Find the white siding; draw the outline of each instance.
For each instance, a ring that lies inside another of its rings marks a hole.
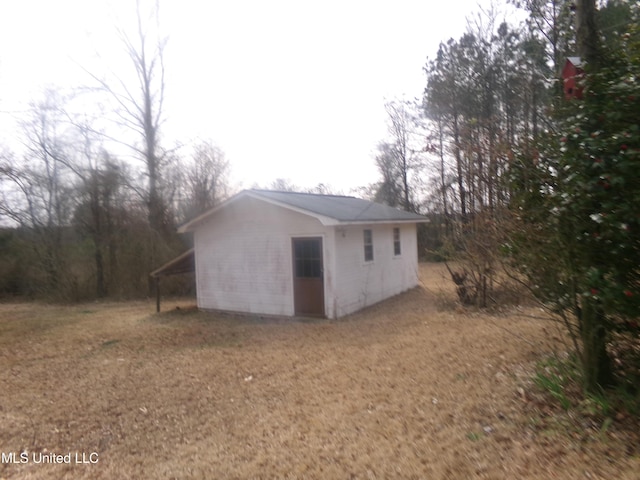
[[[325,227],[313,217],[245,196],[221,209],[194,231],[198,307],[204,309],[213,309],[252,313],[290,316],[294,315],[291,238],[317,235],[323,239],[325,315],[330,318],[338,318],[418,285],[416,224],[386,225],[368,225],[341,227]],[[364,262],[363,229],[372,229],[374,254],[374,262]],[[400,229],[402,255],[394,256],[393,227]]]
[[[418,284],[418,270],[416,224],[404,224],[402,225],[372,225],[352,226],[337,230],[335,247],[336,251],[335,287],[334,310],[337,317],[348,314],[414,287]],[[374,255],[374,262],[365,262],[363,232],[366,228],[372,230]],[[393,228],[400,228],[401,255],[394,256]]]
[[[325,311],[328,317],[334,315],[327,300],[329,291],[333,291],[330,272],[326,267],[333,264],[331,249],[333,235],[314,218],[250,198],[243,198],[221,209],[196,230],[194,236],[195,247],[198,307],[205,309],[215,309],[232,311],[290,316],[294,314],[292,268],[291,238],[297,236],[323,236],[325,271]]]

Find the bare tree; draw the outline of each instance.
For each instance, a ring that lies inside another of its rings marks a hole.
[[[292,183],[290,179],[283,178],[279,177],[272,181],[266,189],[270,190],[279,191],[294,192],[298,192],[302,191],[302,188]]]
[[[79,135],[77,145],[82,145],[82,149],[76,150],[74,162],[70,167],[77,176],[76,193],[78,204],[74,213],[74,222],[80,234],[89,238],[93,244],[93,254],[96,282],[96,296],[100,299],[108,294],[110,284],[115,277],[117,245],[115,239],[116,225],[122,221],[122,209],[117,212],[117,202],[124,184],[122,171],[118,163],[103,147],[90,124],[86,121],[75,124]]]
[[[228,195],[228,183],[229,163],[223,150],[210,141],[204,141],[195,146],[191,162],[181,168],[183,172],[183,200],[180,210],[183,219],[191,218],[213,207]]]
[[[172,159],[171,153],[161,147],[161,128],[165,119],[164,105],[165,95],[165,69],[164,54],[168,39],[160,33],[159,10],[159,1],[155,1],[150,9],[144,10],[142,0],[135,0],[135,26],[129,31],[123,26],[116,31],[131,70],[110,71],[105,77],[87,71],[111,101],[116,122],[124,131],[118,136],[112,134],[106,137],[129,148],[144,165],[145,184],[141,186],[139,182],[130,181],[129,186],[140,194],[146,208],[147,227],[141,231],[140,239],[144,244],[144,254],[140,256],[148,272],[175,254],[175,251],[182,248],[175,235],[174,224],[174,213],[170,207],[170,200],[164,196],[172,191],[167,187],[164,175],[167,166]],[[148,281],[149,293],[154,289],[153,281],[149,276]]]
[[[66,264],[63,252],[63,231],[69,224],[73,206],[72,183],[72,173],[68,167],[68,149],[61,121],[63,99],[54,91],[48,90],[42,100],[31,104],[29,116],[22,124],[24,139],[24,154],[19,162],[12,156],[6,156],[0,168],[2,182],[3,200],[0,205],[1,213],[10,218],[28,232],[34,240],[31,244],[46,278],[46,283],[51,290],[58,290],[60,282],[66,280],[62,274]]]
[[[386,103],[385,108],[388,115],[388,127],[391,140],[390,144],[393,148],[390,152],[395,164],[394,170],[398,176],[400,189],[402,193],[401,204],[402,208],[407,211],[413,211],[417,209],[415,197],[415,189],[412,183],[412,175],[417,172],[421,164],[420,155],[424,147],[416,140],[417,132],[419,128],[418,115],[418,106],[406,101],[394,101]]]
[[[403,174],[400,167],[402,163],[398,161],[397,150],[393,144],[383,142],[378,145],[378,154],[376,155],[375,162],[382,179],[377,185],[373,198],[377,202],[383,203],[392,207],[396,207],[404,205],[406,191],[403,187]]]
[[[143,18],[140,0],[136,0],[136,30],[132,35],[123,29],[118,29],[118,35],[135,77],[134,82],[120,73],[112,72],[107,78],[88,72],[115,103],[114,112],[122,126],[136,134],[132,141],[110,138],[129,147],[144,162],[147,179],[147,187],[144,194],[147,207],[149,224],[154,231],[162,235],[170,233],[170,217],[167,204],[162,196],[162,169],[166,154],[160,146],[160,130],[164,120],[165,76],[164,51],[169,38],[160,36],[157,27],[153,36],[150,32],[153,21],[158,26],[159,21],[158,2],[147,18]]]
[[[419,177],[419,169],[422,163],[421,155],[424,148],[421,144],[421,136],[418,132],[420,127],[418,119],[418,109],[416,105],[406,101],[392,101],[384,104],[388,115],[388,125],[389,139],[380,143],[375,161],[382,178],[374,187],[375,192],[373,196],[376,200],[392,206],[397,206],[407,211],[417,211],[417,188],[416,183]]]

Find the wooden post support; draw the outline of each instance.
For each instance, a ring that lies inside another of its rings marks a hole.
[[[155,284],[156,282],[155,288],[156,286],[156,312],[159,313],[160,311],[160,278],[161,277],[157,276],[155,277],[156,281]]]

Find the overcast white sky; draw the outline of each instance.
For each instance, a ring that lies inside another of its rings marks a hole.
[[[420,97],[426,83],[422,67],[436,52],[440,42],[459,37],[466,29],[466,18],[478,11],[478,4],[488,4],[489,0],[321,0],[160,0],[160,21],[168,35],[165,145],[210,138],[224,150],[232,166],[232,178],[237,187],[263,186],[280,177],[307,188],[323,182],[345,191],[377,181],[374,159],[376,144],[386,136],[384,99]],[[134,0],[0,0],[0,143],[10,143],[11,114],[20,111],[29,100],[39,98],[43,86],[87,83],[88,79],[77,64],[94,65],[97,50],[115,71],[123,48],[114,35],[114,24],[133,20]]]

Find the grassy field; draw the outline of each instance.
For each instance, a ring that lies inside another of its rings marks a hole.
[[[146,478],[183,479],[189,478],[524,479],[637,479],[640,466],[638,436],[621,418],[605,422],[561,410],[532,381],[536,366],[551,353],[564,351],[561,332],[535,309],[513,309],[498,315],[455,309],[452,291],[440,267],[426,264],[422,269],[423,286],[340,321],[269,319],[196,312],[190,300],[165,302],[170,311],[155,315],[153,302],[87,304],[72,306],[0,303],[0,478]]]

